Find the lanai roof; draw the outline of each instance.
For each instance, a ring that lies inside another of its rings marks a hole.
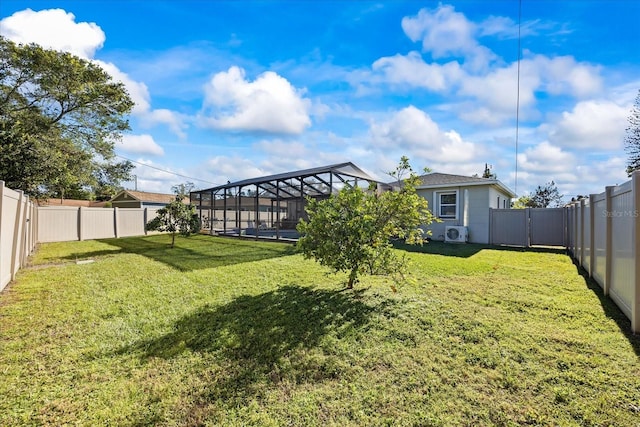
[[[276,197],[276,195],[281,198],[324,195],[329,193],[328,188],[334,185],[333,177],[337,178],[336,182],[346,183],[350,178],[359,179],[369,182],[377,182],[376,180],[351,162],[335,164],[254,178],[233,182],[203,190],[196,191],[192,193],[216,193],[228,189],[239,189],[249,186],[257,186],[262,192],[261,197]],[[291,180],[297,181],[296,185],[292,185]],[[313,180],[306,180],[313,177]]]

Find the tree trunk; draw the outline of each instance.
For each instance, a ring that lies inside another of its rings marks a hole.
[[[349,276],[349,280],[347,286],[348,289],[353,289],[354,285],[356,282],[357,280],[358,268],[356,265],[351,271]]]
[[[172,234],[172,239],[171,248],[174,248],[175,242],[175,238],[176,234],[174,231]]]

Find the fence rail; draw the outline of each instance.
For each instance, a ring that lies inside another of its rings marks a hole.
[[[14,278],[18,270],[25,265],[28,257],[33,251],[36,245],[37,236],[35,232],[37,223],[37,211],[33,202],[20,191],[15,191],[5,187],[4,181],[0,181],[0,292]]]
[[[640,332],[640,171],[635,171],[631,180],[619,186],[608,186],[604,193],[590,195],[589,199],[583,199],[568,206],[568,249],[574,258],[602,288],[605,295],[609,296],[629,319],[634,333]]]

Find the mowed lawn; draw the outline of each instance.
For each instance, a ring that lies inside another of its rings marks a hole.
[[[411,259],[411,283],[400,285],[395,293],[388,278],[364,277],[354,292],[344,289],[346,275],[335,275],[297,253],[293,245],[199,236],[177,239],[177,248],[169,249],[170,236],[158,235],[149,237],[43,244],[31,263],[0,296],[0,426],[49,425],[381,426],[530,425],[640,426],[640,338],[629,333],[629,322],[598,288],[581,276],[567,256],[558,251],[527,251],[432,243],[417,251],[399,250]]]

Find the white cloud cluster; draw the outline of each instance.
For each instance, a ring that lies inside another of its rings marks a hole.
[[[610,101],[589,100],[577,103],[571,112],[562,112],[561,119],[543,128],[550,128],[549,135],[549,140],[557,145],[593,151],[622,150],[628,114],[631,108],[630,106],[622,106]]]
[[[416,16],[403,18],[402,27],[406,35],[414,42],[421,41],[423,50],[430,53],[434,59],[453,57],[464,57],[472,69],[484,69],[492,60],[496,59],[496,55],[488,48],[479,44],[475,36],[476,26],[466,18],[464,14],[455,11],[454,6],[441,4],[434,10],[421,9]]]
[[[88,59],[93,58],[95,52],[103,46],[105,39],[105,34],[97,24],[84,22],[76,23],[74,14],[66,12],[61,9],[52,9],[35,12],[31,9],[26,9],[0,20],[0,34],[17,43],[35,43],[45,47],[61,51],[69,52],[82,58]]]
[[[312,124],[308,111],[311,107],[311,101],[304,97],[304,91],[294,87],[284,78],[273,72],[266,72],[257,77],[254,81],[248,81],[245,77],[245,71],[241,68],[234,66],[227,71],[215,74],[205,88],[204,112],[206,116],[203,123],[214,128],[241,131],[251,131],[290,134],[299,134]]]
[[[116,148],[128,153],[139,154],[145,154],[157,156],[163,156],[164,152],[163,148],[156,143],[151,135],[146,134],[138,135],[134,135],[126,134],[121,140],[116,143]]]
[[[477,150],[473,143],[466,141],[455,131],[443,132],[427,113],[413,106],[409,106],[393,114],[389,120],[372,123],[370,127],[371,138],[377,149],[411,152],[422,158],[429,159],[433,162],[463,163],[473,160],[477,155]]]
[[[550,57],[526,51],[519,67],[517,62],[506,63],[480,42],[478,38],[490,36],[512,39],[515,23],[509,18],[492,16],[479,23],[471,22],[451,5],[440,5],[433,10],[421,9],[416,16],[405,17],[402,21],[403,32],[414,42],[421,42],[423,51],[431,57],[431,63],[416,51],[381,58],[373,62],[370,74],[358,72],[360,92],[364,94],[366,85],[393,85],[408,89],[419,88],[439,94],[457,96],[453,104],[459,118],[470,123],[497,126],[514,119],[519,90],[521,117],[525,119],[537,117],[540,113],[536,110],[536,93],[545,92],[552,96],[568,95],[578,99],[586,99],[602,92],[601,66],[576,61],[572,56],[562,56]],[[543,25],[536,21],[525,23],[523,36],[535,34],[535,25]],[[518,68],[520,72],[518,87]]]

